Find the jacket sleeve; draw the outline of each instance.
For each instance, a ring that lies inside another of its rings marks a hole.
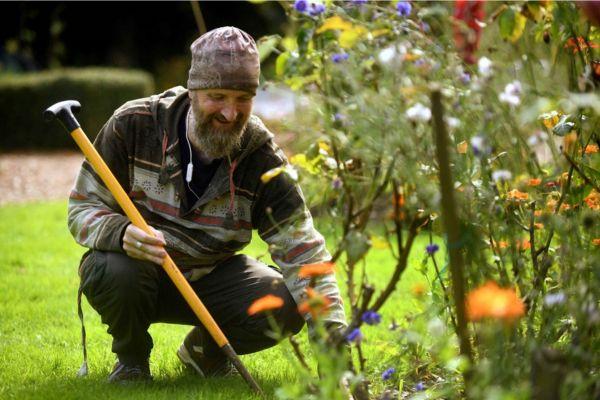
[[[300,187],[283,172],[266,183],[261,183],[258,193],[258,198],[253,211],[253,221],[261,238],[269,245],[269,249],[272,259],[282,270],[284,281],[294,300],[299,304],[305,299],[305,289],[310,279],[300,279],[297,274],[303,265],[328,261],[332,258],[326,248],[323,236],[314,228],[311,214],[307,208]],[[328,297],[331,301],[328,312],[324,318],[326,325],[347,325],[343,306],[335,275],[331,274],[322,277],[316,282],[315,290]],[[311,327],[311,317],[308,313],[303,316]],[[282,163],[286,162],[285,157],[281,152]]]
[[[122,234],[129,221],[110,192],[93,169],[90,163],[86,159],[82,165],[69,198],[68,209],[68,227],[75,240],[81,245],[92,249],[108,251],[123,251],[120,243]],[[120,121],[113,115],[104,126],[94,142],[95,147],[126,192],[129,190],[128,155],[123,135],[124,129],[120,127]]]

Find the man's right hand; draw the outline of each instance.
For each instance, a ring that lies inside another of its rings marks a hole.
[[[154,237],[148,234],[141,229],[131,224],[129,224],[126,229],[123,238],[123,249],[127,255],[133,258],[149,261],[162,266],[163,261],[167,254],[168,253],[163,249],[166,244],[163,233],[151,227],[150,228],[156,236]]]

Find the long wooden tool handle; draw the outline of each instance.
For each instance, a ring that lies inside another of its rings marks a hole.
[[[224,334],[169,255],[164,258],[162,266],[201,322],[218,345],[224,352],[252,389],[261,394],[261,389],[246,369],[233,349]],[[108,188],[118,203],[134,225],[140,228],[150,235],[154,236],[153,232],[106,164],[80,127],[70,131],[72,137]]]

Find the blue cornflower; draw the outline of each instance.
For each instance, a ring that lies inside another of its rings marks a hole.
[[[384,371],[381,376],[382,380],[389,380],[393,375],[396,371],[395,368],[391,367],[393,368],[389,368]]]
[[[367,3],[369,1],[367,0],[352,0],[352,4],[358,6],[360,6]]]
[[[305,12],[308,6],[308,1],[306,0],[296,0],[294,4],[294,9],[299,12]]]
[[[381,315],[376,312],[372,310],[368,310],[361,317],[362,321],[369,325],[376,325],[380,323],[381,321]]]
[[[347,341],[352,342],[360,343],[362,341],[363,337],[363,335],[359,328],[356,328],[350,332],[346,337]]]
[[[331,58],[334,63],[339,63],[348,59],[349,58],[349,54],[345,53],[336,53],[332,55]]]
[[[336,190],[339,190],[342,186],[343,183],[342,182],[340,178],[337,177],[332,180],[332,188]]]
[[[326,8],[324,4],[311,2],[310,4],[310,8],[308,11],[309,15],[312,16],[316,16],[324,12],[325,12]]]
[[[439,247],[437,244],[433,243],[430,244],[426,246],[426,250],[427,254],[432,255],[436,253],[439,249]]]
[[[411,14],[412,8],[410,2],[406,1],[400,1],[396,4],[397,14],[397,15],[402,17],[406,17]]]
[[[415,391],[421,391],[425,390],[425,384],[424,386],[423,382],[418,382],[415,386]]]

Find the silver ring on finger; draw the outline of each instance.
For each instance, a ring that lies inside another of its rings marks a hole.
[[[138,241],[136,241],[135,245],[137,249],[141,249],[142,245],[142,242]]]

